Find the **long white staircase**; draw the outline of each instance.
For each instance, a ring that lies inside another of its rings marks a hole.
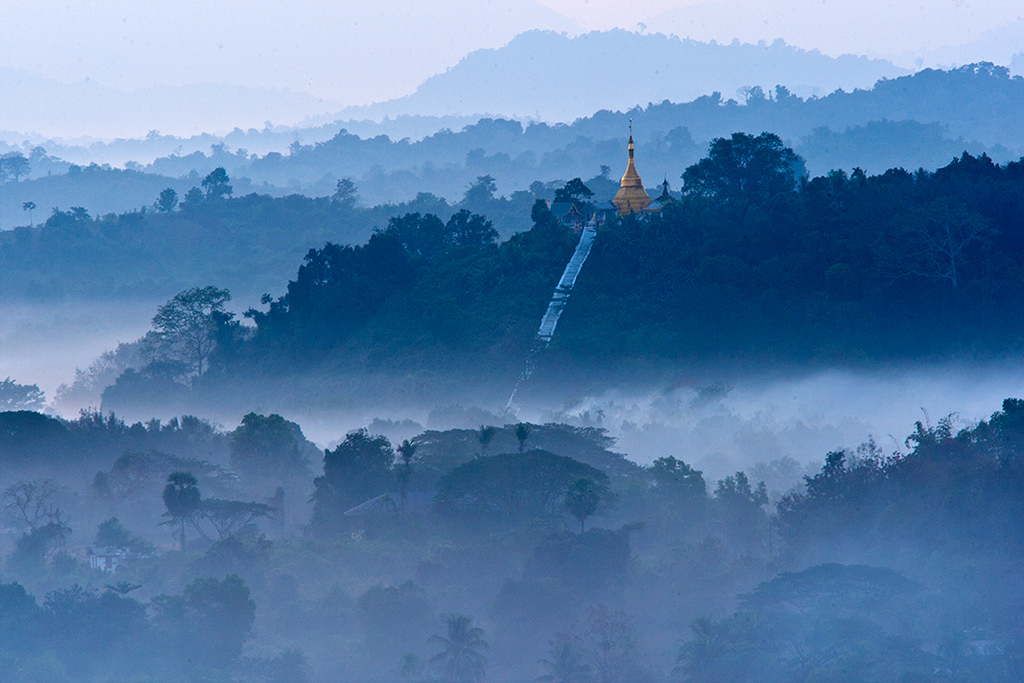
[[[549,344],[554,334],[559,319],[567,303],[578,277],[594,243],[597,232],[596,220],[592,219],[582,231],[580,240],[559,281],[540,324],[536,338],[536,342],[527,359],[526,366],[510,396],[505,410],[511,410],[516,393],[532,374],[534,367],[534,356]]]

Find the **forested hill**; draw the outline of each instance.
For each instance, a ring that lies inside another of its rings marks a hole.
[[[174,177],[196,169],[204,174],[220,165],[232,175],[280,186],[317,187],[325,193],[324,176],[353,176],[367,200],[384,201],[425,190],[450,198],[458,196],[475,177],[486,174],[495,177],[500,192],[527,188],[533,181],[595,176],[603,164],[617,172],[622,164],[629,118],[633,119],[638,159],[646,178],[678,178],[683,168],[699,159],[711,139],[738,131],[776,133],[803,155],[811,172],[822,174],[835,167],[880,172],[894,166],[936,169],[964,150],[1005,160],[1019,156],[1024,135],[1024,78],[1012,77],[1004,67],[981,63],[949,71],[926,70],[913,75],[879,81],[871,90],[837,91],[825,97],[802,99],[783,85],[767,92],[758,86],[745,91],[739,104],[730,93],[712,93],[687,103],[663,102],[616,112],[603,110],[565,126],[486,118],[457,132],[442,130],[419,141],[394,140],[381,136],[364,140],[343,130],[330,140],[308,145],[294,144],[288,156],[274,153],[255,159],[219,148],[209,159],[200,154],[157,159],[147,170]]]
[[[805,96],[869,87],[879,79],[905,75],[906,71],[885,60],[849,55],[833,57],[787,45],[782,39],[769,44],[703,42],[658,34],[643,35],[630,31],[614,30],[571,37],[549,31],[531,31],[521,34],[504,47],[474,51],[451,68],[426,80],[413,94],[398,99],[352,110],[379,118],[386,114],[500,114],[507,117],[536,117],[551,121],[570,121],[600,109],[626,109],[638,104],[668,100],[681,103],[714,91],[731,94],[744,87],[758,86],[769,89],[782,82]]]
[[[339,178],[352,178],[359,188],[363,206],[410,201],[424,191],[456,202],[479,176],[491,175],[501,196],[531,189],[531,183],[594,177],[607,167],[611,178],[621,171],[629,117],[633,119],[640,173],[652,185],[666,177],[675,184],[682,170],[702,156],[710,139],[736,132],[775,132],[802,155],[811,174],[823,174],[834,168],[880,173],[891,167],[936,169],[964,151],[1006,162],[1024,153],[1024,78],[1012,77],[1005,68],[980,63],[949,71],[931,70],[879,82],[869,89],[803,99],[784,87],[713,93],[685,103],[662,102],[618,112],[603,110],[565,125],[486,118],[456,130],[443,129],[418,140],[356,132],[368,130],[363,124],[345,131],[344,124],[293,131],[291,148],[266,153],[268,131],[234,132],[226,144],[207,137],[178,142],[161,135],[129,146],[135,153],[148,154],[146,144],[163,154],[150,164],[129,164],[129,171],[93,166],[74,167],[58,158],[63,153],[88,158],[89,151],[0,147],[6,156],[23,154],[30,164],[18,177],[0,172],[0,218],[0,228],[27,224],[26,201],[48,209],[79,206],[96,215],[150,206],[161,187],[172,187],[182,195],[215,168],[223,167],[234,180],[237,193],[331,195]],[[166,149],[185,148],[168,156]],[[419,134],[427,123],[417,120]],[[107,151],[96,150],[101,162]],[[439,118],[436,125],[451,125]]]
[[[738,134],[715,141],[708,156],[686,170],[684,192],[657,216],[614,219],[602,226],[550,348],[538,356],[538,381],[598,379],[604,373],[681,361],[698,365],[755,362],[775,367],[791,364],[876,364],[947,357],[984,358],[1019,352],[1024,319],[1005,313],[1024,308],[1024,161],[998,165],[990,159],[965,154],[936,172],[892,170],[879,175],[838,171],[810,179],[799,177],[800,159],[775,136]],[[532,210],[533,228],[499,244],[486,218],[464,210],[445,221],[427,212],[395,217],[363,247],[329,245],[309,251],[294,280],[265,309],[248,311],[254,330],[227,324],[218,333],[220,347],[206,376],[189,382],[195,388],[277,373],[339,378],[367,372],[394,378],[389,391],[419,397],[444,387],[493,385],[507,392],[530,352],[537,325],[577,239],[539,200]],[[560,191],[586,204],[588,187],[575,181]],[[124,385],[109,395],[131,395]]]

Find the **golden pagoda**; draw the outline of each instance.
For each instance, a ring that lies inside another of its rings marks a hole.
[[[651,198],[645,190],[640,177],[634,166],[634,144],[632,136],[632,127],[630,118],[630,132],[628,146],[628,163],[626,171],[621,180],[620,187],[612,201],[617,210],[618,215],[623,216],[633,213],[638,213],[646,209],[651,202]]]

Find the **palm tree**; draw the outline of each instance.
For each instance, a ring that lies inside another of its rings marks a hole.
[[[600,497],[592,480],[587,478],[578,478],[569,487],[565,496],[565,507],[580,523],[581,534],[583,534],[585,520],[595,512],[600,502]]]
[[[488,447],[490,443],[498,432],[497,428],[493,426],[489,426],[481,425],[479,429],[478,439],[481,446],[481,455],[486,455]]]
[[[700,617],[691,624],[692,638],[680,647],[673,673],[681,676],[684,681],[697,680],[705,677],[711,668],[718,653],[716,632],[717,626],[711,617]]]
[[[202,500],[196,477],[190,473],[178,471],[170,474],[167,479],[167,483],[162,495],[167,511],[164,515],[171,518],[170,522],[177,522],[180,526],[180,549],[184,551],[185,543],[185,522],[193,520],[195,514],[199,511]]]
[[[514,433],[519,442],[519,452],[522,453],[524,449],[524,445],[533,427],[528,423],[517,423],[514,428]]]
[[[32,201],[27,201],[23,203],[23,210],[28,211],[30,218],[30,227],[34,227],[34,223],[32,217],[32,212],[38,206]]]
[[[431,658],[430,665],[440,670],[441,680],[451,683],[473,683],[482,679],[486,670],[486,659],[480,651],[487,648],[487,643],[483,639],[483,630],[478,627],[471,627],[471,617],[463,615],[451,615],[446,619],[447,637],[436,635],[431,636],[427,643],[440,645],[443,649]]]
[[[574,638],[564,634],[559,634],[551,644],[548,653],[548,659],[538,660],[549,672],[536,679],[537,683],[589,683],[592,679],[592,670],[586,659],[586,655],[578,638]]]
[[[405,512],[408,486],[412,471],[411,461],[418,446],[406,438],[397,449],[398,453],[404,462],[396,467],[396,477],[400,488],[401,508],[404,517]]]

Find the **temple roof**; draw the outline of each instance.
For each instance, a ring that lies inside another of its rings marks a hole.
[[[612,201],[617,210],[619,215],[625,215],[643,210],[651,203],[651,199],[645,190],[641,179],[635,167],[634,160],[634,144],[631,132],[631,120],[630,123],[630,134],[628,144],[628,162],[626,171],[621,180],[619,189]]]

